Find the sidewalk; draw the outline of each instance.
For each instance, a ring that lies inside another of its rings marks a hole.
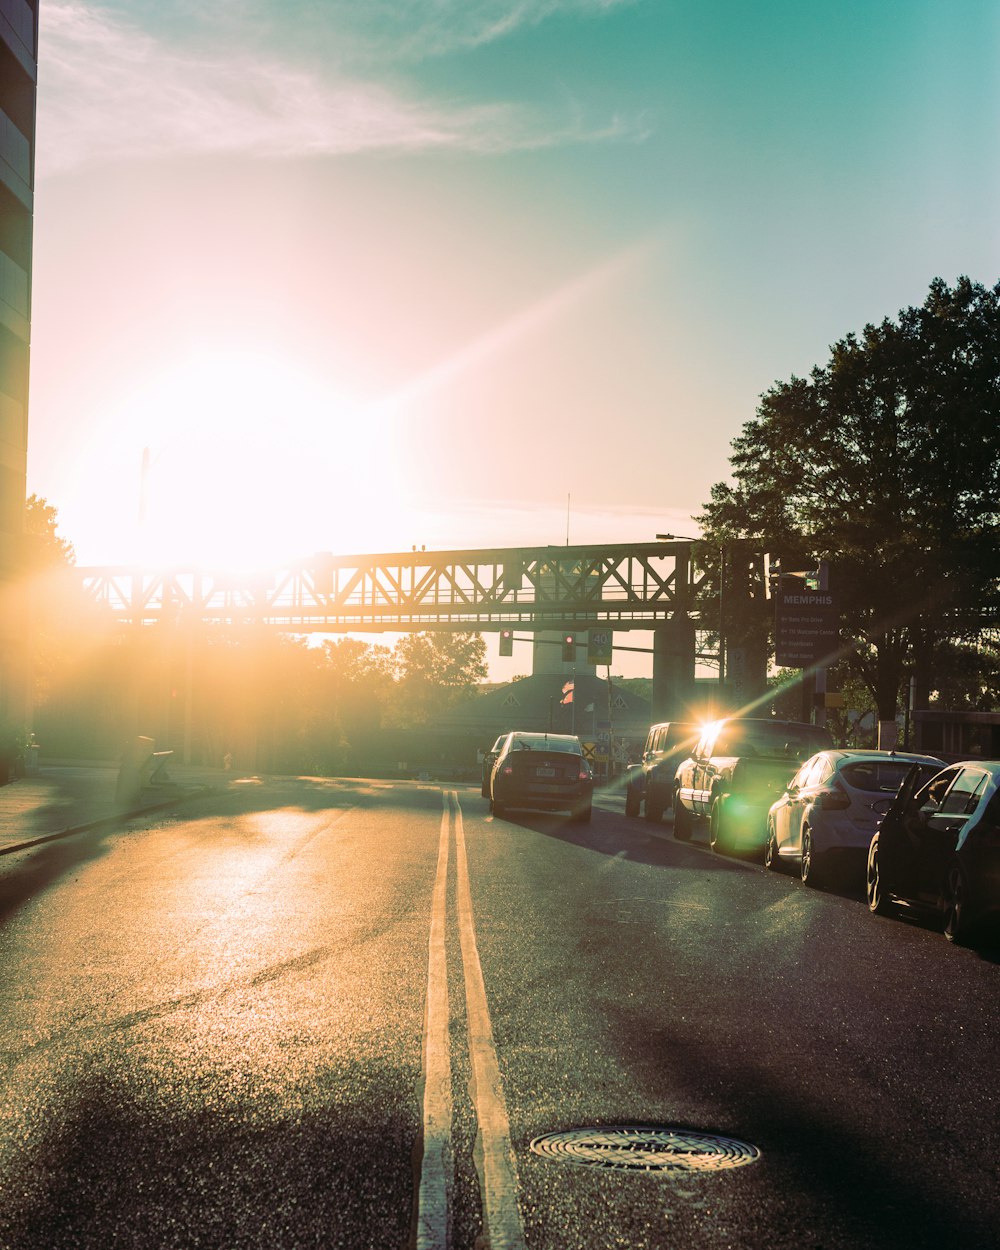
[[[139,800],[124,810],[115,802],[119,765],[108,763],[71,763],[58,761],[50,764],[42,762],[37,772],[0,787],[0,856],[72,832],[166,806],[209,789],[225,787],[235,775],[222,769],[168,763],[169,781],[142,789]]]

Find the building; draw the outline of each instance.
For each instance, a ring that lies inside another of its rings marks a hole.
[[[25,724],[27,717],[27,623],[20,583],[27,444],[35,128],[37,67],[38,0],[0,0],[0,734]]]
[[[926,709],[913,712],[915,745],[913,749],[930,754],[949,762],[978,758],[1000,760],[1000,713],[981,711],[951,711],[936,709]]]

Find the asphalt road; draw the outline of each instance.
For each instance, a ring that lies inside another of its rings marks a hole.
[[[0,1124],[0,1246],[5,1248],[308,1247],[532,1248],[704,1247],[914,1250],[945,1245],[986,1250],[1000,1243],[996,954],[952,948],[928,923],[871,917],[850,882],[826,893],[671,837],[623,814],[620,800],[600,797],[590,827],[532,814],[494,822],[476,788],[373,782],[279,781],[249,784],[176,811],[10,856],[0,869],[0,1053],[7,1075]],[[590,1163],[535,1153],[530,1143],[554,1132],[588,1144]],[[619,1145],[609,1127],[640,1128]]]

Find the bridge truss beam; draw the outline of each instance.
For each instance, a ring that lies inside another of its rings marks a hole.
[[[191,618],[215,626],[258,624],[289,633],[398,632],[435,629],[488,631],[512,626],[536,630],[578,629],[603,623],[617,630],[650,629],[678,615],[697,621],[705,574],[694,569],[688,542],[418,552],[355,556],[320,555],[262,576],[239,577],[193,569],[153,571],[129,567],[76,569],[88,596],[124,625],[140,626]]]

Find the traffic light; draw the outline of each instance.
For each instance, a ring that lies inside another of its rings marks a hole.
[[[575,659],[575,652],[576,644],[575,635],[571,633],[563,636],[562,643],[562,658],[564,662],[573,662]]]
[[[513,646],[513,632],[509,629],[505,629],[500,631],[499,644],[499,656],[512,656]]]

